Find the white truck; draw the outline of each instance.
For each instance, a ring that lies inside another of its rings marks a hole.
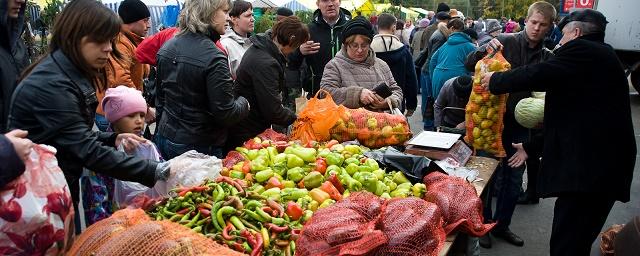
[[[606,29],[605,42],[611,45],[615,50],[619,58],[625,67],[627,74],[630,78],[632,84],[636,91],[640,92],[640,15],[637,14],[640,10],[640,0],[597,0],[594,9],[599,11],[604,14],[608,22]],[[573,0],[579,2],[585,0]]]

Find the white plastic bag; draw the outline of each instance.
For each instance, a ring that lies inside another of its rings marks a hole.
[[[222,169],[222,161],[216,157],[200,153],[194,150],[190,150],[177,157],[170,160],[170,164],[171,172],[167,182],[157,182],[155,188],[162,195],[167,196],[169,190],[179,187],[191,187],[200,185],[205,179],[213,180],[219,176]]]
[[[119,208],[125,208],[129,206],[137,207],[141,207],[140,202],[145,202],[144,198],[155,199],[162,197],[162,194],[159,193],[156,188],[150,188],[137,182],[125,181],[114,179],[114,193],[113,198],[115,205]],[[161,157],[155,145],[150,142],[145,143],[141,143],[135,150],[132,155],[145,159],[160,161]],[[125,152],[122,143],[118,148],[119,151]]]

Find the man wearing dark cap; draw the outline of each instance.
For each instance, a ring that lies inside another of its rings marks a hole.
[[[445,82],[434,104],[434,126],[437,127],[442,126],[452,128],[458,127],[459,128],[463,128],[464,124],[460,127],[460,124],[464,122],[465,118],[465,113],[464,108],[465,108],[470,96],[472,87],[472,78],[466,74],[461,76],[455,77],[450,79]],[[453,109],[449,109],[445,110],[445,108],[455,108]]]
[[[150,67],[147,64],[139,63],[135,56],[135,51],[146,35],[151,25],[149,8],[141,0],[124,0],[119,4],[118,13],[123,22],[120,32],[116,38],[115,46],[121,55],[119,58],[110,53],[109,60],[109,65],[106,66],[108,87],[111,88],[123,85],[143,91],[143,79],[148,76]],[[105,131],[109,125],[104,115],[101,102],[105,92],[97,91],[97,95],[99,102],[96,117],[96,124],[99,129]],[[148,120],[152,120],[155,113],[149,113]]]
[[[513,167],[508,165],[508,161],[517,151],[511,144],[525,142],[530,139],[530,131],[515,120],[515,106],[523,98],[531,97],[531,91],[520,91],[507,95],[506,110],[503,117],[502,143],[508,157],[502,159],[501,169],[496,173],[499,178],[493,179],[499,189],[494,214],[491,213],[491,197],[487,198],[484,219],[498,222],[491,233],[494,237],[502,239],[516,246],[523,246],[525,241],[509,228],[522,187],[523,180],[524,166]],[[496,49],[501,48],[503,56],[510,63],[512,68],[538,63],[547,59],[550,55],[544,48],[543,40],[546,34],[553,26],[553,21],[557,14],[555,7],[550,3],[543,1],[539,1],[530,5],[527,12],[526,26],[524,30],[516,33],[506,34],[501,34],[482,47],[468,55],[465,64],[468,71],[473,72],[478,61],[487,55],[487,49],[491,48]],[[480,240],[480,245],[486,248],[491,247],[491,238],[488,234]]]
[[[294,15],[293,11],[290,9],[285,7],[281,7],[277,9],[276,14],[276,22],[278,22],[283,19],[290,16]]]
[[[542,167],[538,176],[538,194],[542,197],[557,197],[554,209],[554,217],[550,242],[550,255],[589,255],[592,244],[600,232],[615,201],[628,202],[636,157],[636,147],[630,109],[627,78],[612,47],[604,43],[606,19],[600,12],[589,9],[574,11],[558,24],[563,33],[561,45],[549,60],[536,64],[522,66],[503,73],[488,73],[481,80],[495,94],[523,91],[546,91],[544,122],[544,138]],[[594,116],[602,125],[593,125]],[[615,132],[608,132],[608,127],[615,127]],[[611,150],[612,142],[616,143],[615,150]]]

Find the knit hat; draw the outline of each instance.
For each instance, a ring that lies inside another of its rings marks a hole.
[[[294,14],[292,10],[288,8],[284,7],[281,7],[277,9],[276,14],[277,15],[288,17],[293,15]]]
[[[106,118],[110,123],[114,123],[124,117],[134,113],[140,112],[147,113],[147,105],[145,100],[143,97],[141,92],[135,89],[121,85],[117,87],[108,89],[105,93],[105,96],[102,101],[102,105]]]
[[[430,22],[430,20],[426,18],[424,18],[419,21],[418,27],[424,28],[429,26]]]
[[[361,16],[360,16],[348,21],[345,25],[343,29],[340,41],[343,45],[347,38],[353,35],[362,35],[372,39],[374,35],[372,26],[370,22]]]
[[[450,20],[451,18],[451,17],[448,12],[438,12],[435,17],[437,21]]]
[[[455,9],[450,9],[449,14],[451,17],[452,18],[461,18],[459,12]]]
[[[150,17],[150,12],[146,4],[139,0],[125,0],[120,3],[118,9],[118,13],[122,20],[124,24],[129,24]]]
[[[439,3],[437,9],[436,13],[443,12],[448,12],[450,11],[450,7],[445,3]]]
[[[491,33],[502,29],[502,28],[498,20],[494,19],[487,19],[486,22],[487,26],[486,31],[487,33]]]
[[[466,30],[465,28],[462,32],[466,34],[470,37],[475,40],[478,40],[478,34],[474,29],[468,28]]]
[[[466,75],[461,75],[454,80],[452,85],[453,87],[454,94],[458,97],[463,99],[467,99],[470,97],[472,86],[472,79],[470,76]]]
[[[595,26],[599,31],[597,32],[604,32],[606,28],[608,22],[605,16],[600,12],[595,10],[589,9],[582,9],[571,12],[568,16],[566,16],[559,22],[558,26],[561,31],[565,25],[573,21],[578,21],[590,23]]]

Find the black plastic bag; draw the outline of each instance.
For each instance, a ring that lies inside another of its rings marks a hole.
[[[392,169],[402,171],[407,178],[413,183],[422,183],[423,177],[434,171],[438,171],[438,168],[436,164],[432,164],[433,161],[426,157],[403,153],[392,147],[387,147],[386,150],[381,149],[365,152],[364,155],[375,160],[386,167]]]

